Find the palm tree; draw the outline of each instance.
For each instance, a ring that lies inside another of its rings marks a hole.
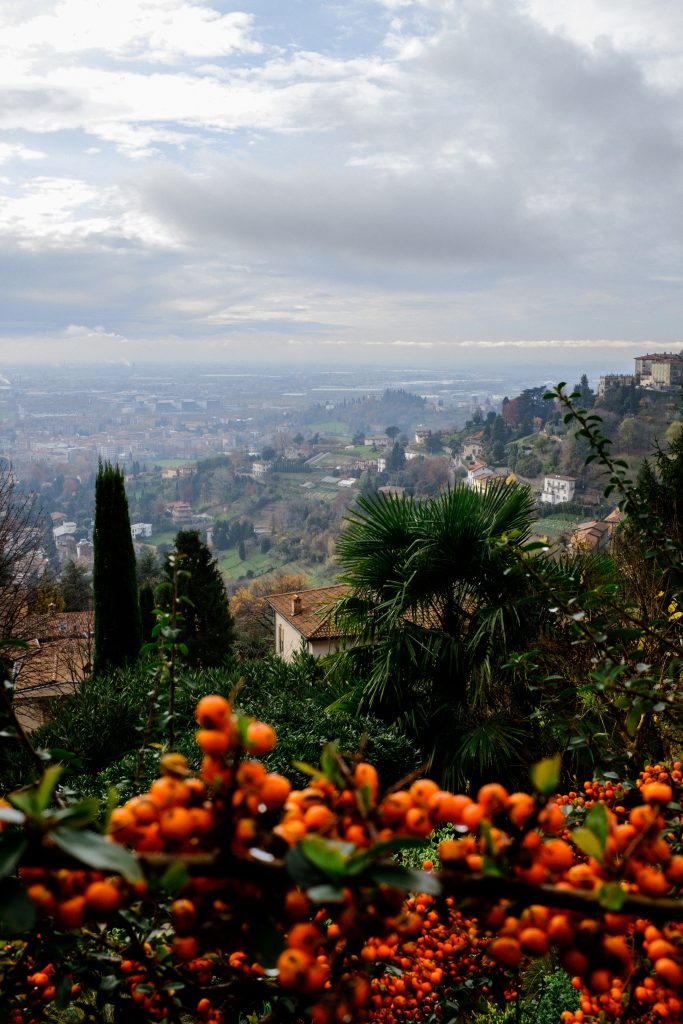
[[[336,616],[352,643],[337,658],[336,668],[346,676],[362,680],[356,695],[358,706],[390,718],[419,740],[434,769],[440,770],[444,783],[468,783],[499,769],[538,758],[538,746],[525,758],[532,732],[529,715],[534,703],[522,678],[509,663],[512,652],[524,650],[543,620],[543,609],[530,588],[521,547],[528,539],[536,508],[528,488],[500,483],[479,492],[460,484],[436,498],[421,502],[378,495],[361,499],[338,543],[337,553],[350,593],[336,606]]]

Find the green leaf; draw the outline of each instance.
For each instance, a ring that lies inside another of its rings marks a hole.
[[[557,791],[560,779],[561,759],[561,755],[559,753],[553,757],[544,759],[531,767],[530,772],[531,781],[536,791],[543,795],[550,795]]]
[[[324,778],[324,773],[319,769],[317,769],[307,763],[302,761],[295,760],[291,762],[293,768],[310,777],[315,778]]]
[[[626,728],[630,736],[634,736],[640,724],[643,714],[643,706],[639,700],[630,710],[626,718]]]
[[[505,877],[506,872],[501,864],[496,860],[488,856],[484,856],[483,861],[483,874],[492,877]]]
[[[7,800],[15,807],[29,816],[35,816],[36,812],[35,790],[20,790],[8,795]]]
[[[616,881],[611,883],[603,884],[598,891],[598,898],[601,906],[610,911],[615,912],[619,912],[622,908],[627,896],[626,890]]]
[[[14,873],[19,862],[28,845],[28,843],[22,832],[17,833],[3,834],[0,840],[0,878],[3,878]]]
[[[50,833],[51,840],[66,853],[85,864],[96,869],[120,873],[127,881],[134,882],[142,881],[144,877],[139,863],[132,853],[115,843],[96,833],[72,830],[68,828],[57,828]]]
[[[173,893],[185,885],[189,877],[187,869],[184,863],[177,861],[169,866],[160,879],[160,887],[169,893]]]
[[[50,803],[60,777],[64,770],[64,766],[58,764],[50,766],[45,770],[41,780],[37,788],[35,802],[36,810],[40,813],[46,809]]]
[[[321,883],[324,877],[321,874],[304,855],[297,845],[289,850],[285,857],[285,862],[288,872],[295,883],[306,889]]]
[[[36,918],[35,908],[23,885],[17,879],[3,879],[0,883],[0,936],[9,937],[29,931],[34,925]]]
[[[585,827],[593,833],[600,844],[601,850],[603,854],[607,840],[609,827],[608,824],[608,815],[606,806],[602,803],[596,803],[587,814],[584,823]]]
[[[73,979],[70,974],[65,974],[59,980],[56,986],[54,1001],[57,1009],[62,1010],[66,1009],[70,1004],[72,991]]]
[[[317,836],[311,836],[300,841],[299,847],[306,858],[324,874],[336,880],[343,878],[346,874],[347,859],[333,842]]]
[[[321,755],[321,768],[323,773],[326,778],[339,788],[344,788],[345,782],[340,772],[337,759],[339,755],[339,742],[335,740],[324,745]]]
[[[376,884],[383,884],[408,892],[422,892],[437,896],[441,894],[442,888],[438,879],[434,874],[390,864],[380,864],[373,867],[368,873],[368,877]]]
[[[57,822],[61,825],[65,825],[71,828],[80,828],[96,819],[99,812],[100,802],[96,797],[87,797],[77,803],[54,812],[49,812],[52,821]]]
[[[424,848],[428,845],[428,840],[424,838],[397,836],[391,839],[373,845],[370,849],[357,852],[348,859],[346,871],[348,875],[357,875],[371,864],[380,860],[389,854],[402,850]]]
[[[571,839],[580,850],[597,861],[601,864],[603,863],[603,847],[599,840],[593,832],[586,828],[580,828],[575,830],[571,834]]]

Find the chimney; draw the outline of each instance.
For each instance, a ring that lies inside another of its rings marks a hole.
[[[302,603],[301,598],[299,594],[295,594],[292,599],[292,615],[297,615],[301,613],[302,609]]]
[[[56,611],[56,605],[54,602],[50,602],[49,607],[49,614],[54,615]]]

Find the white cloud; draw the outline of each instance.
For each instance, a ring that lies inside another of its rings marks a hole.
[[[44,61],[48,55],[81,55],[99,51],[116,58],[136,58],[151,61],[171,62],[183,58],[226,56],[236,53],[259,53],[262,46],[252,38],[253,16],[239,11],[222,15],[208,4],[183,0],[119,0],[115,3],[95,3],[90,0],[60,0],[56,3],[44,3],[42,12],[18,19],[16,11],[0,12],[0,28],[6,53],[38,62]]]

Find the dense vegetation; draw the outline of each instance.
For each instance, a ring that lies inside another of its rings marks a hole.
[[[607,497],[618,499],[626,517],[612,554],[566,558],[529,541],[533,506],[524,486],[498,486],[479,495],[458,486],[425,501],[361,498],[338,545],[349,593],[338,614],[358,643],[326,666],[302,655],[289,667],[273,657],[239,661],[228,621],[219,667],[209,669],[190,644],[211,634],[202,617],[205,591],[189,589],[205,570],[207,592],[228,608],[198,537],[180,538],[164,570],[171,603],[161,601],[151,642],[137,667],[94,677],[56,707],[51,721],[29,741],[5,700],[9,728],[24,744],[1,754],[5,787],[19,787],[0,811],[1,923],[8,939],[0,963],[12,1024],[28,1024],[65,1011],[93,1022],[106,1005],[118,1018],[225,1023],[238,1017],[329,1024],[367,1019],[374,1024],[450,1019],[501,1024],[510,1019],[575,1022],[681,1020],[683,988],[680,715],[682,545],[678,514],[683,445],[678,434],[631,483],[626,463],[612,457],[599,420],[557,390],[554,404],[522,403],[520,430],[542,409],[566,413],[591,461],[607,473]],[[419,778],[421,761],[430,760],[438,780]],[[35,789],[43,754],[54,762]],[[455,795],[440,788],[452,780],[465,792]],[[620,767],[631,766],[631,781],[616,778]]]

